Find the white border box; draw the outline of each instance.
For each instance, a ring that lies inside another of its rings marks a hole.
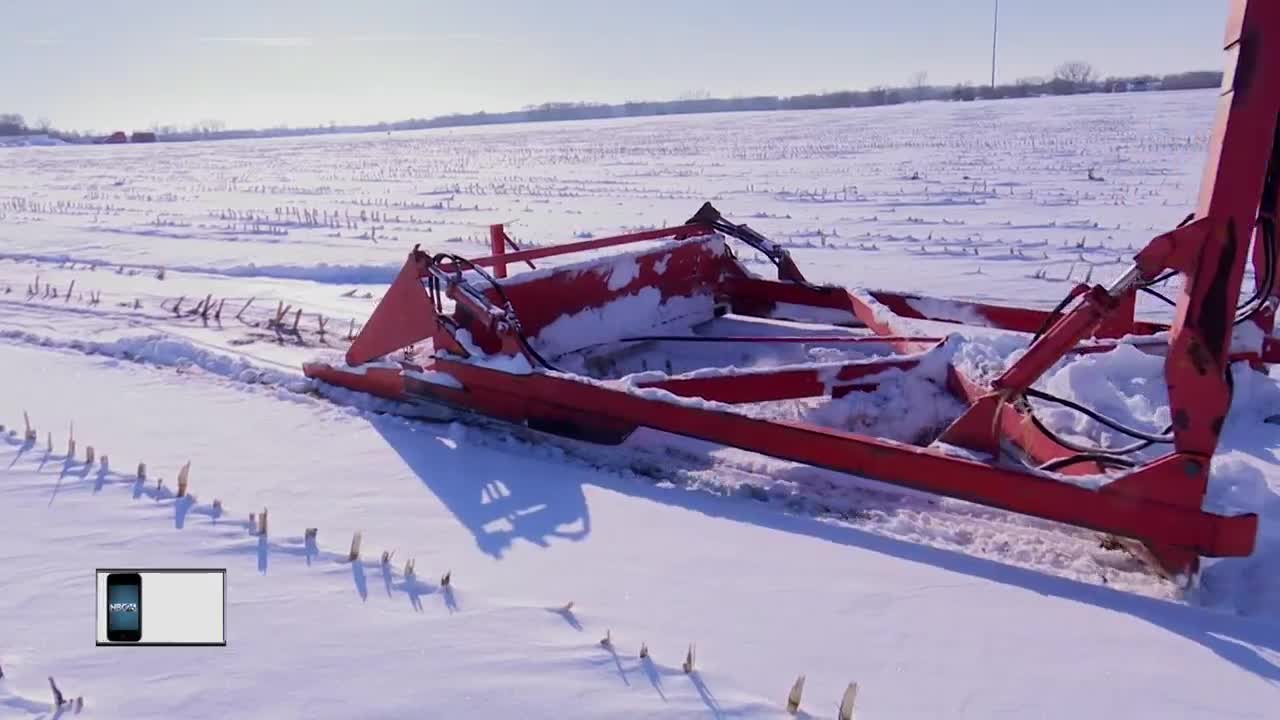
[[[118,568],[106,569],[98,568],[96,574],[95,612],[96,622],[96,646],[226,646],[226,572],[224,568]],[[108,641],[107,635],[105,603],[107,575],[116,573],[137,573],[141,578],[142,590],[141,597],[142,631],[141,640],[136,642]]]

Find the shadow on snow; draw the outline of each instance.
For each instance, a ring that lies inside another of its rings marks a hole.
[[[474,536],[481,550],[499,559],[518,538],[548,549],[553,539],[582,540],[592,531],[583,485],[588,484],[633,497],[678,506],[700,514],[807,536],[874,552],[1137,617],[1200,644],[1228,662],[1280,686],[1280,624],[1157,599],[1050,575],[958,552],[921,545],[790,513],[756,500],[662,487],[622,476],[611,470],[597,471],[585,460],[569,457],[567,462],[529,455],[530,444],[499,432],[468,428],[465,432],[486,434],[481,444],[451,437],[446,427],[375,415],[369,421],[420,479]],[[527,462],[514,462],[519,455]]]

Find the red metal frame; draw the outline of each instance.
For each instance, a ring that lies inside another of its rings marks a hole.
[[[1280,188],[1265,185],[1269,163],[1275,163],[1280,97],[1280,44],[1266,45],[1265,31],[1280,29],[1280,2],[1233,0],[1225,47],[1228,65],[1195,220],[1157,237],[1136,256],[1134,268],[1109,287],[1080,285],[1072,293],[1074,307],[1060,315],[1029,308],[953,302],[953,318],[925,312],[919,296],[811,285],[784,251],[743,226],[727,225],[708,204],[686,225],[526,250],[517,249],[500,224],[490,227],[491,256],[471,260],[414,251],[346,355],[346,367],[309,363],[307,376],[395,399],[439,402],[500,419],[600,442],[620,442],[638,426],[650,427],[1142,541],[1163,568],[1174,573],[1194,571],[1200,557],[1251,554],[1257,527],[1256,515],[1219,516],[1201,509],[1213,453],[1230,402],[1229,363],[1280,360],[1280,341],[1268,337],[1259,352],[1232,355],[1230,337],[1250,242],[1259,213],[1273,212]],[[733,336],[719,342],[878,343],[903,354],[825,367],[802,366],[652,379],[623,385],[547,370],[538,349],[541,332],[564,318],[654,289],[658,299],[705,298],[707,305],[745,315],[768,316],[780,302],[848,315],[839,325],[864,328],[870,335],[840,330],[818,336]],[[1028,414],[1024,394],[1054,363],[1071,353],[1106,352],[1123,336],[1169,334],[1141,344],[1145,351],[1163,346],[1173,422],[1173,451],[1093,486],[1061,477],[1105,472],[1096,462],[1077,462],[1053,475],[1034,467],[1075,454],[1039,428]],[[959,456],[937,447],[923,447],[802,423],[759,419],[733,410],[737,404],[846,393],[874,388],[879,374],[912,368],[943,342],[936,337],[914,336],[903,320],[957,322],[956,317],[978,318],[991,327],[1037,334],[1025,353],[987,384],[949,368],[949,389],[969,407],[940,437],[947,443],[989,453],[990,463]],[[667,244],[634,254],[634,273],[614,278],[612,260],[506,279],[508,264],[656,241]],[[1136,290],[1168,269],[1186,278],[1172,326],[1134,321]],[[755,246],[778,264],[778,280],[754,278],[723,245],[725,232]],[[431,342],[431,356],[421,362],[372,362],[423,340]],[[488,361],[501,356],[525,359],[530,372],[496,369]],[[1025,469],[995,463],[996,456],[1012,448],[1023,457]],[[1267,272],[1260,240],[1251,257],[1259,284]],[[1270,335],[1276,303],[1251,318]],[[496,279],[487,282],[479,269],[488,267]],[[1270,294],[1280,304],[1280,282]]]

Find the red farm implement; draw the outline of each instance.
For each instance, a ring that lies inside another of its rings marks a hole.
[[[1280,46],[1265,33],[1280,31],[1280,3],[1233,0],[1225,46],[1228,61],[1198,207],[1180,226],[1151,240],[1124,274],[1109,285],[1079,285],[1054,311],[954,301],[811,284],[784,249],[745,226],[727,222],[709,203],[681,226],[523,250],[516,248],[501,226],[491,227],[492,256],[475,259],[415,249],[339,365],[307,364],[311,378],[401,401],[429,403],[597,443],[621,443],[634,429],[645,427],[1094,530],[1140,543],[1155,562],[1173,575],[1194,572],[1201,556],[1243,556],[1253,552],[1258,518],[1253,515],[1221,516],[1202,509],[1212,459],[1231,400],[1230,363],[1266,364],[1280,359],[1280,345],[1270,336],[1279,299],[1275,212],[1280,196]],[[753,405],[799,398],[839,397],[875,388],[881,377],[929,363],[940,364],[942,383],[967,409],[939,433],[919,445],[750,412]],[[1114,351],[1120,343],[1163,355],[1172,424],[1162,435],[1138,431],[1033,386],[1060,360],[1076,354]],[[684,343],[740,351],[763,345],[817,345],[866,349],[868,356],[744,369],[714,365],[678,370],[654,350]],[[920,336],[920,322],[978,325],[1028,334],[1025,351],[994,373],[975,377],[952,362],[948,338]],[[1032,400],[1067,406],[1135,439],[1125,447],[1090,446],[1059,436],[1038,419]],[[1135,294],[1177,275],[1184,279],[1171,326],[1135,321]],[[507,276],[510,265],[622,246],[626,251]],[[730,247],[731,239],[770,260],[777,268],[777,280],[755,276]],[[1250,258],[1257,288],[1242,306],[1237,303]],[[1168,453],[1136,461],[1134,453],[1163,445]],[[626,374],[620,369],[642,354],[646,365]]]

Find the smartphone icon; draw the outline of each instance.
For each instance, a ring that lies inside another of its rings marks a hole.
[[[138,573],[113,573],[108,575],[106,581],[107,639],[111,642],[137,642],[141,640],[142,626],[142,593],[141,578]]]

